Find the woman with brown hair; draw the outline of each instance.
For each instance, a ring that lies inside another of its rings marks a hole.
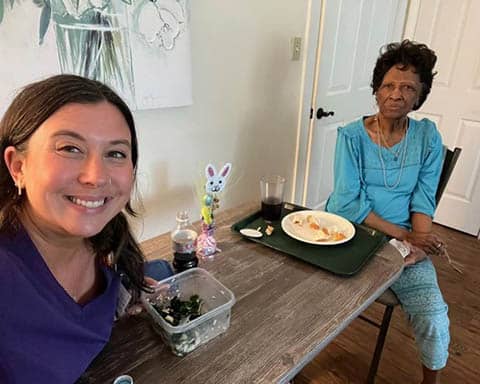
[[[0,383],[71,383],[76,381],[108,341],[115,316],[121,283],[127,283],[134,298],[138,298],[141,291],[147,289],[143,269],[144,257],[130,230],[126,215],[135,216],[130,199],[135,180],[138,152],[134,120],[128,107],[111,89],[99,82],[72,75],[58,75],[30,85],[23,89],[13,101],[0,122],[0,324]]]

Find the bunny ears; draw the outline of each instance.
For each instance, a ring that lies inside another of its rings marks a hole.
[[[206,192],[211,193],[216,193],[220,192],[224,189],[228,175],[229,175],[232,167],[231,163],[226,163],[222,168],[218,174],[217,173],[215,168],[213,164],[208,164],[205,169],[206,181],[205,188]]]

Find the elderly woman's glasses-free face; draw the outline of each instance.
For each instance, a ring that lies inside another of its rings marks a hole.
[[[384,95],[388,95],[392,94],[397,91],[405,98],[410,98],[415,97],[420,94],[421,84],[417,84],[408,82],[409,83],[386,82],[388,83],[382,83],[379,88],[379,92],[383,93]]]

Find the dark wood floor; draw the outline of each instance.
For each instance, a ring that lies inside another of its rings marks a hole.
[[[473,237],[435,224],[435,231],[445,238],[451,257],[463,264],[463,275],[454,271],[444,259],[435,259],[434,263],[436,267],[441,288],[449,307],[450,327],[451,334],[450,357],[447,366],[442,373],[442,383],[448,384],[467,383],[475,384],[480,382],[480,241]],[[364,383],[366,378],[376,339],[377,329],[364,321],[357,319],[309,364],[295,379],[295,384],[320,384]],[[395,309],[386,341],[376,380],[376,384],[404,384],[421,382],[421,371],[412,333],[401,309]],[[367,316],[380,320],[383,306],[375,303],[366,312]]]

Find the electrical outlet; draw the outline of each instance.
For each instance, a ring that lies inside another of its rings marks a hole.
[[[291,59],[292,61],[296,61],[300,60],[301,52],[302,38],[300,37],[293,37],[292,40],[292,54]]]

